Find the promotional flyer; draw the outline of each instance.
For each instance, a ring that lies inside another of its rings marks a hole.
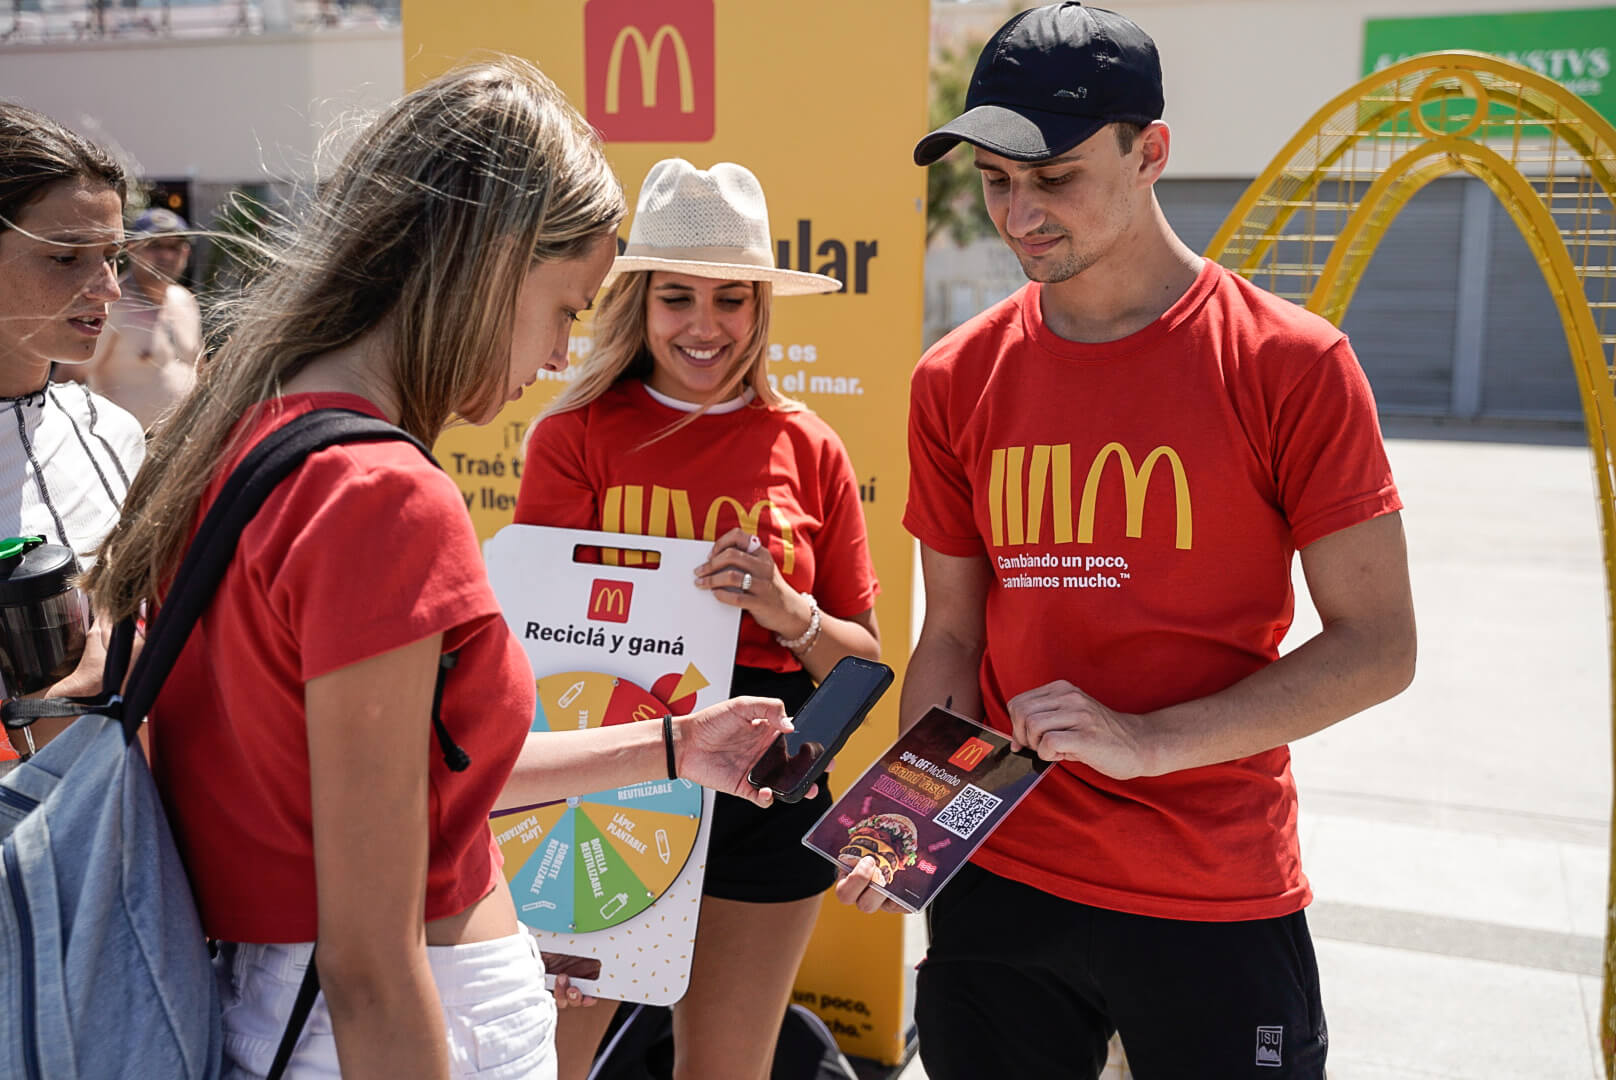
[[[879,891],[910,912],[921,911],[1046,772],[1049,763],[1026,750],[1014,750],[1007,736],[935,706],[846,790],[804,840],[806,845],[831,860],[850,867],[867,855],[875,858],[880,877]]]

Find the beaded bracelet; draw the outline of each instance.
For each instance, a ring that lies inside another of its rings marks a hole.
[[[821,617],[819,607],[813,594],[804,594],[810,608],[810,624],[803,634],[794,639],[788,639],[778,634],[775,635],[776,641],[783,647],[794,653],[810,651],[816,642],[821,630]]]

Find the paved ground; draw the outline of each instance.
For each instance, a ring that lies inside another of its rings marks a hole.
[[[1331,1080],[1603,1080],[1596,1029],[1611,810],[1611,718],[1608,629],[1591,461],[1580,431],[1526,428],[1490,429],[1387,422],[1390,454],[1403,494],[1421,638],[1420,673],[1405,695],[1294,747],[1301,796],[1304,863],[1317,895],[1310,913],[1331,1024]],[[1311,607],[1301,602],[1293,642],[1317,630]],[[900,1072],[901,1080],[925,1080],[918,1059]],[[916,924],[910,937],[916,958],[924,947]]]

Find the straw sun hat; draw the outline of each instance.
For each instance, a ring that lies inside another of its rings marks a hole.
[[[769,282],[779,296],[835,292],[844,287],[836,278],[775,267],[765,199],[757,177],[741,165],[720,161],[709,170],[699,170],[686,160],[671,157],[654,164],[642,185],[626,248],[614,261],[612,274],[635,271],[665,271],[715,279]]]

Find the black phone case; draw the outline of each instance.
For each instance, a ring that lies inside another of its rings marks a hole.
[[[788,791],[774,791],[775,800],[790,803],[800,802],[824,773],[824,766],[834,759],[853,732],[861,726],[868,713],[879,701],[893,682],[894,674],[891,668],[877,661],[871,661],[860,657],[848,656],[839,661],[821,682],[820,687],[834,677],[836,670],[844,664],[867,664],[882,668],[884,675],[850,721],[842,727],[836,739],[830,743],[820,760],[821,764],[798,787]],[[759,786],[753,778],[755,764],[748,771],[747,780],[755,787]],[[813,699],[811,695],[803,706],[804,710]]]

